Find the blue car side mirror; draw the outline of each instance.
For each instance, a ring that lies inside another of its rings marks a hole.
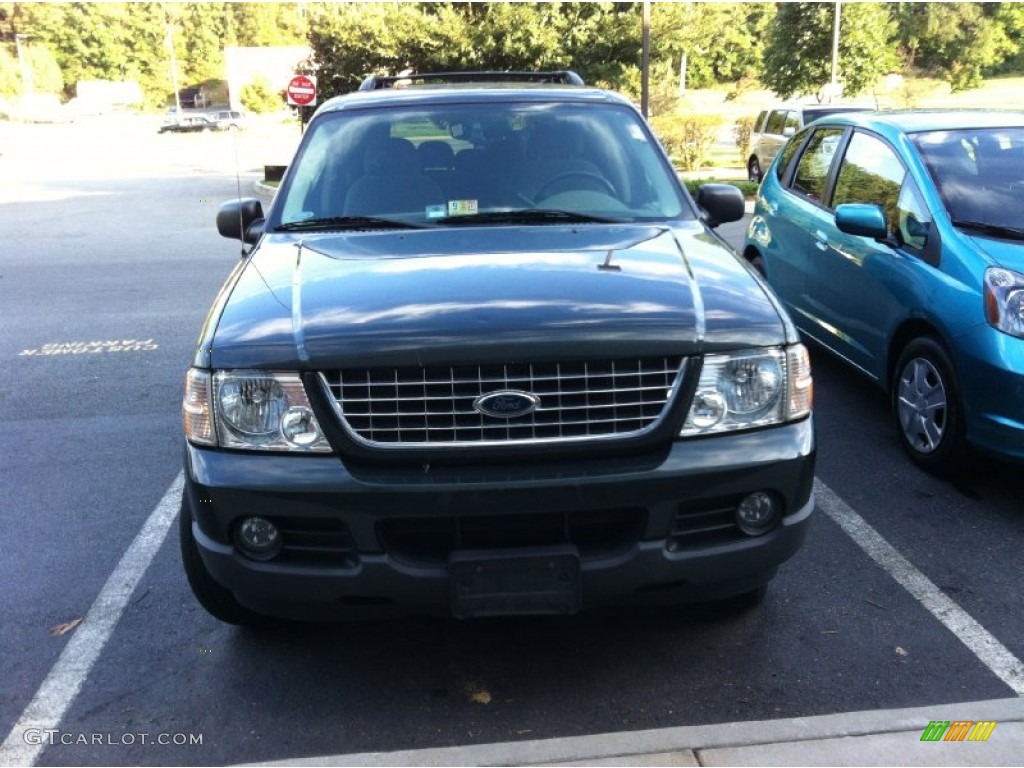
[[[836,207],[835,218],[837,228],[844,233],[878,239],[885,239],[889,235],[884,213],[880,205],[872,204],[843,204]]]

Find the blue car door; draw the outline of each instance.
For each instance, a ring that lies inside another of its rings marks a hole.
[[[810,236],[822,218],[829,213],[824,202],[829,184],[832,163],[844,133],[844,128],[825,128],[816,129],[808,139],[784,194],[774,190],[767,190],[764,195],[764,218],[772,235],[765,249],[769,282],[791,311],[794,321],[801,330],[817,339],[816,315],[808,289]]]
[[[810,232],[807,287],[808,304],[815,323],[814,337],[875,378],[885,378],[888,343],[893,330],[917,303],[915,282],[920,264],[914,251],[920,252],[929,217],[918,192],[893,148],[879,137],[857,129],[849,139],[836,174],[829,207],[819,210]],[[836,227],[834,210],[844,203],[879,204],[885,216],[889,236],[883,240],[844,233]]]

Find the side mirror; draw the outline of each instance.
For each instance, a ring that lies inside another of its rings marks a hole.
[[[254,244],[262,234],[264,216],[261,202],[256,198],[242,198],[223,203],[219,208],[216,218],[217,229],[221,236],[231,239],[237,239],[248,244]]]
[[[706,223],[713,228],[721,224],[742,219],[745,214],[745,203],[743,195],[737,187],[727,184],[708,183],[699,187],[696,199],[697,204],[705,214],[704,218]]]
[[[796,132],[796,128],[792,126],[785,126],[782,131],[782,135],[787,138],[793,136]]]
[[[841,231],[848,234],[873,238],[881,240],[888,237],[888,229],[882,208],[875,204],[842,204],[837,207],[835,214],[836,227]]]

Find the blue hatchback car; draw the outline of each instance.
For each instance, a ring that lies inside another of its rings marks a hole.
[[[903,444],[916,464],[936,473],[951,470],[967,445],[1013,458],[1024,459],[1024,112],[957,111],[839,114],[814,122],[791,138],[765,176],[745,239],[744,256],[764,274],[789,311],[800,331],[878,383],[890,394],[894,418]]]

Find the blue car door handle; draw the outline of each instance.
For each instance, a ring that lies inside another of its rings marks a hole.
[[[814,243],[818,249],[824,251],[828,249],[828,236],[819,230],[813,233]]]

